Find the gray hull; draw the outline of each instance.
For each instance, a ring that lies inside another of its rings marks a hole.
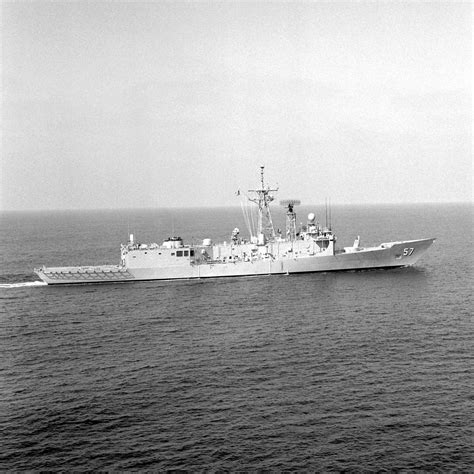
[[[249,261],[217,262],[202,262],[176,266],[145,267],[114,266],[110,265],[87,267],[55,267],[35,269],[35,273],[44,281],[49,284],[76,284],[121,282],[147,280],[169,280],[268,275],[375,269],[411,266],[427,251],[435,239],[425,239],[386,243],[377,247],[365,248],[357,248],[352,251],[337,251],[332,255],[289,256],[274,258],[270,256]]]

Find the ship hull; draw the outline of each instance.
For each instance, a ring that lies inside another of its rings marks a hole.
[[[247,261],[221,262],[210,262],[177,266],[151,267],[140,267],[132,268],[121,266],[65,267],[35,269],[36,274],[44,281],[50,285],[111,283],[147,280],[171,280],[268,275],[324,272],[381,269],[411,266],[425,253],[436,239],[424,239],[386,243],[378,247],[346,249],[346,251],[337,251],[332,255],[321,254],[304,256],[275,258],[271,257]]]

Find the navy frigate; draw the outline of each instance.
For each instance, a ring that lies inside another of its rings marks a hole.
[[[167,280],[269,275],[396,268],[413,266],[433,243],[436,238],[428,238],[382,243],[378,246],[362,247],[359,236],[351,247],[337,248],[336,237],[330,225],[320,225],[314,213],[308,214],[306,225],[297,228],[295,206],[299,204],[299,200],[287,200],[280,203],[286,207],[286,230],[284,234],[274,228],[270,208],[271,203],[277,190],[265,185],[263,165],[260,171],[260,188],[249,190],[248,201],[257,206],[258,211],[256,226],[249,225],[249,239],[242,239],[238,228],[232,229],[230,242],[215,243],[208,237],[199,244],[186,245],[180,237],[171,237],[160,244],[138,244],[131,233],[127,243],[121,245],[121,259],[119,265],[48,267],[35,268],[35,273],[48,285],[139,281],[144,280]]]

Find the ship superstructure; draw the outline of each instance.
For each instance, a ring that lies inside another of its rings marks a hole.
[[[49,284],[66,284],[111,282],[145,280],[163,280],[264,275],[346,270],[356,270],[412,266],[434,242],[434,238],[384,243],[374,247],[361,247],[359,236],[352,247],[336,248],[336,237],[333,233],[330,225],[321,226],[314,213],[308,214],[306,224],[297,229],[295,208],[300,202],[294,199],[280,202],[286,207],[286,231],[284,235],[280,230],[275,231],[269,206],[278,190],[265,185],[263,165],[260,170],[260,187],[249,191],[248,199],[257,206],[258,212],[255,234],[249,228],[249,239],[242,238],[238,228],[232,229],[230,242],[215,243],[208,237],[199,244],[186,245],[180,237],[170,237],[160,244],[140,244],[135,242],[134,235],[130,234],[129,242],[121,245],[121,259],[118,265],[85,266],[77,267],[43,267],[34,270],[38,276]]]

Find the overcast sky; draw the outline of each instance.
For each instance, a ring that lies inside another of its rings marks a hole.
[[[265,164],[269,183],[280,185],[279,198],[298,198],[305,204],[320,204],[327,195],[335,203],[368,203],[470,201],[472,197],[472,15],[470,2],[254,2],[12,2],[2,2],[2,78],[1,209],[103,208],[238,205],[234,191],[258,184],[260,164]]]

